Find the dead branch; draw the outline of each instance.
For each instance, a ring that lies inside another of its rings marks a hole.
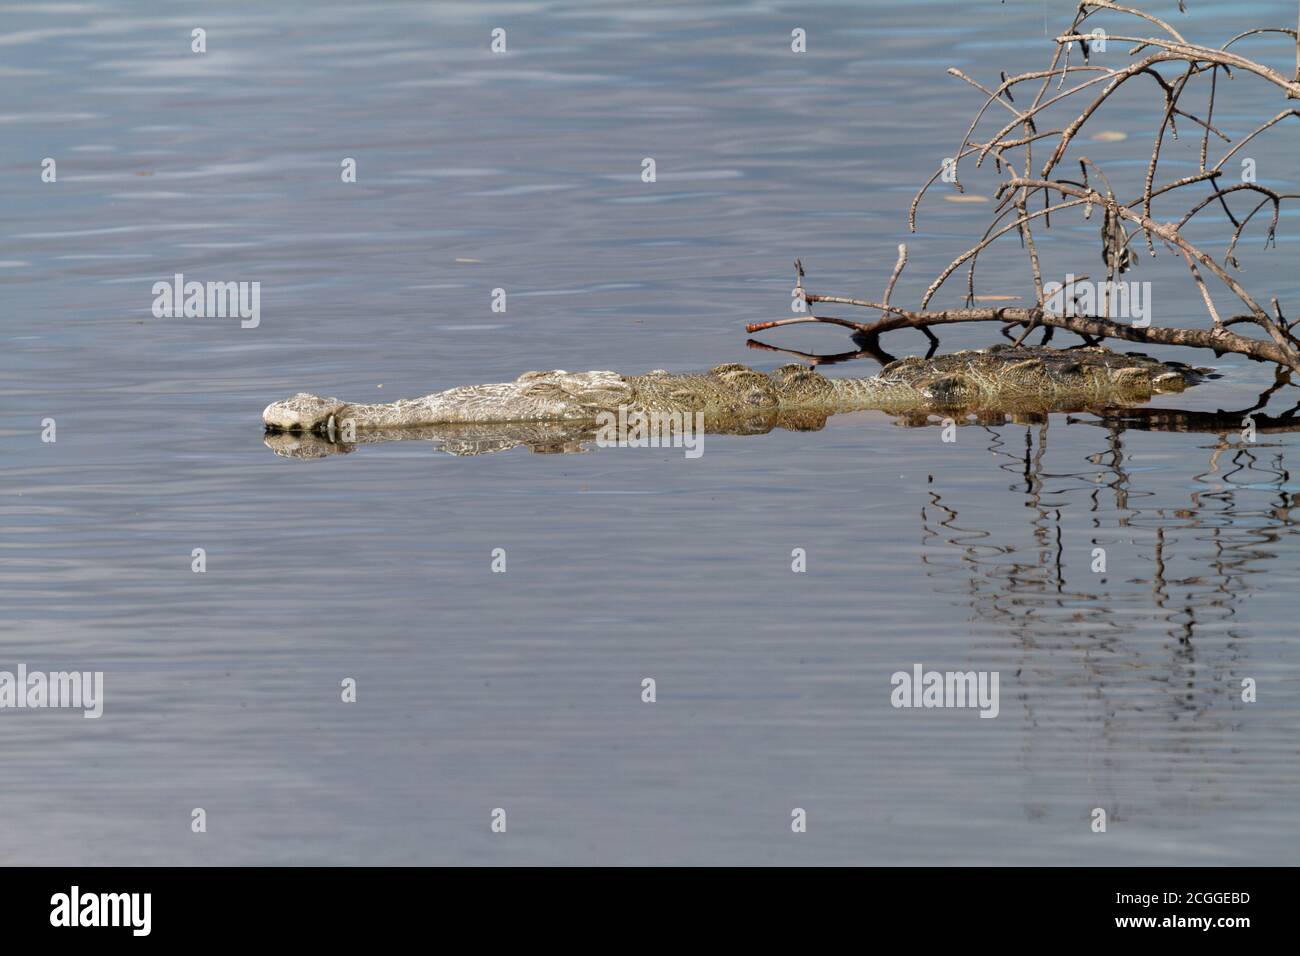
[[[855,340],[877,354],[879,335],[903,328],[919,329],[931,340],[931,354],[939,343],[931,327],[960,322],[1001,322],[1004,334],[1020,325],[1019,344],[1035,327],[1045,328],[1044,341],[1059,327],[1091,343],[1109,338],[1142,343],[1206,348],[1300,370],[1300,339],[1274,299],[1269,312],[1236,276],[1238,242],[1261,208],[1272,206],[1264,243],[1273,245],[1283,202],[1300,198],[1251,181],[1223,185],[1224,165],[1248,143],[1289,117],[1300,118],[1300,108],[1283,108],[1210,163],[1211,137],[1230,145],[1231,138],[1214,124],[1217,98],[1222,94],[1219,75],[1251,74],[1293,99],[1300,99],[1300,29],[1261,26],[1239,33],[1217,48],[1190,42],[1167,22],[1144,11],[1105,0],[1080,0],[1069,30],[1054,38],[1052,58],[1046,69],[1000,75],[997,84],[985,84],[953,67],[947,71],[984,96],[957,150],[918,190],[908,210],[908,226],[915,233],[918,208],[932,186],[941,180],[964,193],[958,169],[972,158],[977,169],[991,156],[1002,179],[990,223],[979,241],[951,261],[925,289],[917,309],[903,309],[890,301],[908,258],[903,244],[880,301],[807,292],[802,264],[796,261],[796,296],[809,306],[820,303],[876,310],[878,319],[862,322],[811,313],[747,326],[750,332],[803,323],[829,323],[854,330]],[[1157,257],[1157,242],[1183,261],[1210,317],[1210,329],[1127,325],[1109,312],[1110,296],[1099,295],[1100,314],[1079,315],[1056,299],[1059,285],[1045,286],[1034,228],[1051,229],[1053,216],[1080,207],[1086,220],[1096,206],[1103,212],[1103,258],[1107,266],[1106,291],[1137,261],[1131,243],[1140,232],[1150,257]],[[1160,97],[1160,111],[1140,194],[1124,201],[1116,195],[1104,171],[1084,155],[1077,160],[1082,180],[1066,179],[1057,171],[1084,129],[1120,88],[1137,77],[1147,77]],[[976,264],[984,251],[1010,232],[1019,236],[1029,268],[1034,305],[1026,308],[976,308]],[[1076,43],[1087,62],[1098,34],[1086,32],[1085,22],[1100,13],[1140,21],[1161,31],[1155,36],[1109,34],[1107,43],[1132,44],[1127,65],[1070,64]],[[1193,123],[1200,135],[1199,172],[1160,183],[1159,164],[1169,136],[1177,140],[1180,121]],[[1233,230],[1221,262],[1194,245],[1181,231],[1203,209],[1212,203],[1223,209]],[[1229,48],[1251,36],[1264,43],[1273,34],[1296,43],[1297,73],[1292,78]],[[935,310],[929,304],[954,272],[967,265],[966,308]],[[1210,195],[1196,197],[1173,219],[1155,216],[1156,201],[1165,205],[1204,182]],[[1207,279],[1236,297],[1244,311],[1224,320]],[[1008,112],[992,134],[980,131],[993,104]],[[1033,145],[1044,140],[1054,141],[1048,158],[1034,170]],[[1206,92],[1203,116],[1184,102],[1203,83]],[[1044,115],[1071,108],[1057,129],[1041,131]],[[1240,217],[1231,204],[1243,193],[1256,202]],[[1023,84],[1038,84],[1030,100],[1014,95]],[[1229,326],[1255,327],[1263,336],[1230,331]]]

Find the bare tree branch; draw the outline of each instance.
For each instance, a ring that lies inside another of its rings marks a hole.
[[[1300,370],[1299,320],[1287,322],[1275,298],[1267,311],[1233,273],[1240,268],[1235,252],[1246,227],[1265,206],[1273,207],[1264,243],[1273,244],[1283,201],[1299,199],[1243,178],[1240,184],[1222,185],[1225,164],[1247,144],[1288,117],[1300,117],[1300,108],[1284,108],[1210,163],[1211,137],[1231,144],[1229,136],[1214,125],[1221,71],[1230,80],[1236,71],[1258,77],[1293,99],[1300,98],[1300,29],[1261,27],[1240,32],[1218,48],[1190,42],[1167,22],[1140,9],[1104,0],[1079,0],[1069,31],[1054,38],[1052,58],[1046,69],[999,76],[998,84],[985,84],[952,67],[948,72],[984,95],[956,152],[918,190],[908,209],[908,228],[915,233],[918,206],[940,177],[964,193],[957,169],[973,156],[977,169],[991,155],[1003,180],[997,189],[991,221],[979,241],[952,260],[924,290],[917,310],[902,309],[890,301],[908,256],[902,245],[881,301],[810,293],[803,288],[803,267],[797,263],[797,290],[806,303],[866,308],[880,313],[875,321],[863,322],[813,314],[747,326],[751,332],[799,323],[828,323],[850,328],[876,355],[879,335],[904,328],[921,329],[937,347],[931,327],[954,323],[987,321],[1003,323],[1003,333],[1023,325],[1017,344],[1035,327],[1070,330],[1091,344],[1104,338],[1211,349],[1217,354],[1230,352]],[[1102,254],[1107,266],[1106,290],[1114,290],[1117,276],[1137,262],[1129,246],[1140,232],[1152,257],[1157,256],[1156,241],[1182,259],[1210,317],[1210,329],[1125,326],[1109,313],[1110,296],[1099,296],[1101,315],[1080,315],[1053,302],[1044,283],[1034,228],[1052,228],[1052,216],[1081,206],[1086,220],[1096,206],[1102,211]],[[1081,181],[1063,178],[1056,172],[1089,122],[1130,79],[1148,76],[1160,91],[1161,108],[1139,196],[1121,202],[1102,169],[1085,156],[1078,158]],[[976,308],[975,270],[980,255],[1000,238],[1014,232],[1020,237],[1032,280],[1034,305],[1026,308]],[[1101,13],[1141,20],[1161,30],[1164,36],[1107,35],[1106,40],[1133,45],[1128,65],[1070,64],[1070,52],[1077,42],[1088,60],[1091,43],[1100,37],[1084,31],[1084,22]],[[1200,127],[1199,171],[1161,183],[1156,180],[1167,131],[1176,139],[1179,118]],[[1197,213],[1216,202],[1234,228],[1221,264],[1188,240],[1181,231]],[[1273,33],[1296,41],[1297,67],[1294,79],[1229,49],[1240,40]],[[933,310],[929,306],[948,278],[967,264],[966,309]],[[1177,219],[1156,218],[1153,207],[1205,182],[1212,192],[1189,203]],[[1040,131],[1042,115],[1072,107],[1076,93],[1097,90],[1058,130]],[[1224,320],[1209,284],[1210,278],[1239,301],[1245,311]],[[1189,90],[1206,83],[1204,119],[1182,105]],[[991,134],[978,132],[994,103],[1011,115]],[[1259,199],[1244,217],[1236,215],[1229,199],[1246,191]],[[1054,139],[1053,151],[1034,173],[1033,144]],[[1020,103],[1014,92],[1024,83],[1039,83],[1032,100]],[[1258,328],[1265,337],[1251,337],[1229,329],[1240,326]],[[1160,71],[1179,64],[1183,70],[1169,80]]]

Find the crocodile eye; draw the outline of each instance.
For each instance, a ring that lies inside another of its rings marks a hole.
[[[522,390],[521,394],[528,398],[560,400],[569,397],[569,393],[560,384],[550,381],[538,381]]]

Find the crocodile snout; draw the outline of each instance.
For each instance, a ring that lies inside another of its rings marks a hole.
[[[333,398],[324,398],[307,393],[298,393],[290,398],[272,403],[265,408],[262,415],[266,430],[272,432],[315,432],[327,427],[332,417],[345,407],[345,403]]]

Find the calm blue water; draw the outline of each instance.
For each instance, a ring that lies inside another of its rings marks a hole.
[[[999,69],[1045,65],[1044,27],[1069,24],[1067,3],[594,4],[91,3],[0,6],[0,294],[5,308],[0,364],[0,669],[104,671],[105,713],[0,710],[0,860],[12,864],[529,863],[1295,864],[1300,810],[1296,434],[1172,433],[1108,426],[1087,414],[958,429],[956,443],[874,412],[840,416],[820,431],[708,437],[703,457],[636,449],[450,456],[428,442],[381,443],[313,462],[280,458],[263,444],[261,407],[300,389],[374,402],[546,368],[699,369],[737,360],[772,369],[785,358],[746,348],[745,323],[788,315],[795,255],[814,290],[876,297],[904,240],[912,260],[894,299],[914,303],[932,276],[983,232],[989,207],[930,196],[913,237],[904,221],[913,190],[954,150],[981,95],[943,70],[995,81]],[[890,674],[916,665],[1000,673],[1000,714],[892,708]],[[153,318],[151,285],[179,272],[191,279],[261,282],[261,321]],[[1081,145],[1117,180],[1141,180],[1159,104],[1134,91],[1096,122],[1129,138]],[[1181,356],[1215,364],[1222,377],[1157,405],[1203,411],[1250,409],[1273,372],[1237,357]],[[1273,251],[1253,232],[1242,249],[1250,285],[1300,310],[1296,216],[1286,215]],[[1193,4],[1187,34],[1206,41],[1294,17],[1293,4]],[[1152,283],[1156,323],[1207,322],[1182,266],[1164,255],[1135,274]],[[1096,224],[1065,217],[1038,240],[1048,275],[1098,268]],[[1286,104],[1243,77],[1216,109],[1215,123],[1238,137]],[[1295,126],[1251,144],[1261,182],[1296,192]],[[985,295],[1026,295],[1028,274],[1014,239],[981,266]],[[768,344],[827,354],[853,348],[839,330],[794,327],[760,336]],[[988,346],[996,331],[971,325],[942,331],[944,349]],[[1161,170],[1192,171],[1199,139],[1187,132]],[[1209,209],[1198,237],[1220,252],[1225,218]],[[885,343],[899,355],[926,346],[903,332]],[[1285,69],[1286,44],[1249,48]],[[1288,386],[1268,406],[1277,415],[1300,400]],[[989,195],[992,172],[966,180],[971,194]],[[828,368],[828,374],[873,374],[864,361]],[[189,52],[193,28],[207,30],[207,54]],[[789,51],[793,28],[807,30],[807,54]],[[488,51],[495,27],[507,30],[507,53]],[[1108,811],[1107,833],[1090,832],[1094,807]],[[357,183],[340,182],[343,158],[357,160]],[[41,182],[42,158],[57,160],[57,183]],[[507,833],[490,832],[493,808],[507,811]],[[790,831],[794,807],[807,810],[807,833]],[[656,159],[657,183],[641,182],[643,158]],[[192,809],[206,810],[207,833],[191,832]],[[1258,682],[1258,702],[1240,700],[1244,678]],[[343,679],[356,680],[357,702],[340,701]],[[939,301],[960,304],[964,276]]]

